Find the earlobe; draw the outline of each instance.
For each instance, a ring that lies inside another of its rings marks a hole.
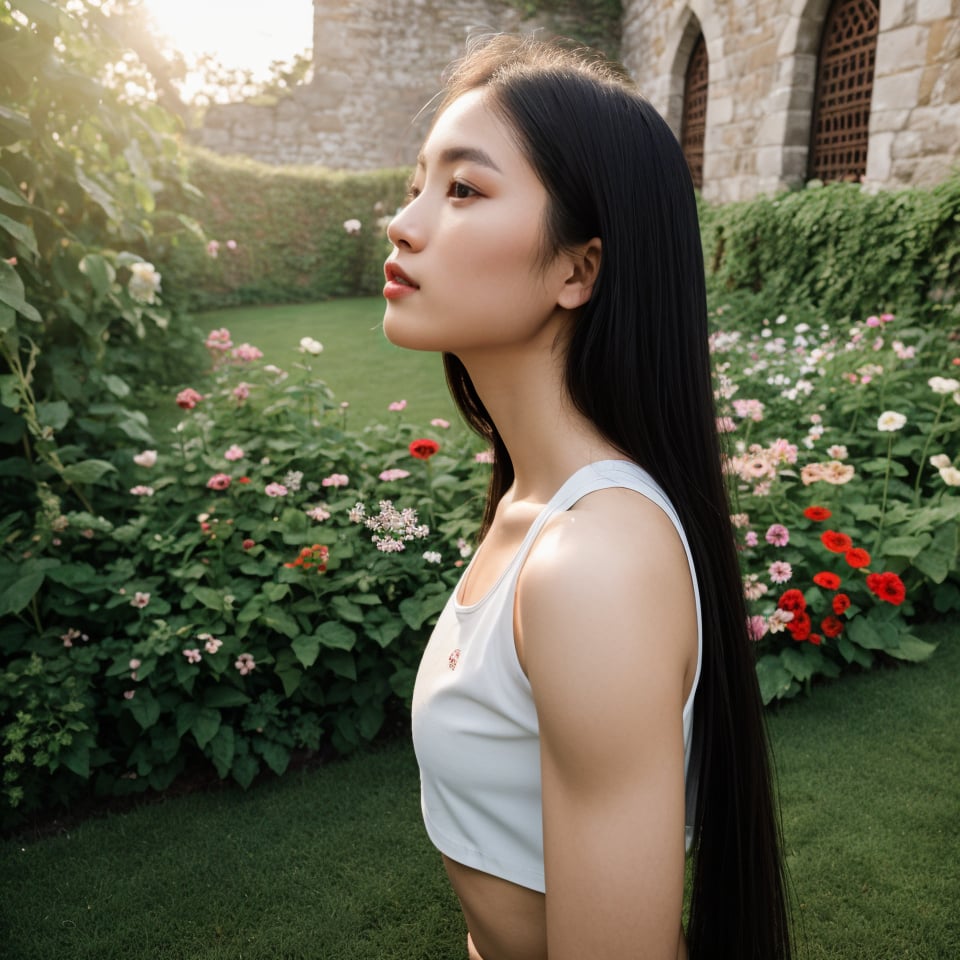
[[[593,238],[568,256],[570,268],[558,297],[558,305],[566,309],[576,309],[586,303],[590,297],[599,272],[601,257],[601,242],[599,238]]]

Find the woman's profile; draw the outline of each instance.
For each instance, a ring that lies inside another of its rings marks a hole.
[[[663,120],[615,70],[568,48],[527,38],[494,37],[475,45],[455,68],[421,151],[406,205],[387,229],[394,248],[386,264],[384,333],[397,346],[442,352],[452,395],[469,425],[491,444],[495,459],[479,546],[441,616],[420,665],[413,703],[413,736],[421,774],[424,820],[464,910],[470,955],[488,960],[607,960],[684,957],[777,960],[791,956],[785,885],[765,735],[719,452],[710,370],[703,268],[694,192],[681,149]],[[686,932],[682,923],[686,854],[692,857],[692,893]]]

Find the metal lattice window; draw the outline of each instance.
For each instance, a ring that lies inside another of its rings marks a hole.
[[[879,18],[879,3],[875,0],[834,0],[827,16],[820,49],[812,132],[809,170],[810,176],[824,181],[859,180],[866,172],[870,111]]]
[[[681,130],[681,145],[690,170],[694,185],[698,189],[702,189],[703,177],[703,164],[708,92],[708,58],[706,44],[701,33],[695,43],[688,64],[685,76],[683,108]]]

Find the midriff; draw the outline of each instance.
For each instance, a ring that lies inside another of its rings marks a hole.
[[[538,892],[456,862],[445,856],[443,861],[452,886],[460,901],[467,925],[476,948],[483,960],[548,960],[546,926],[545,895]],[[686,942],[681,932],[676,960],[687,960]]]

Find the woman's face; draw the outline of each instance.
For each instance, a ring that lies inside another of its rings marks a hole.
[[[485,90],[467,92],[447,107],[437,120],[424,145],[413,180],[409,203],[391,222],[387,233],[395,248],[386,263],[384,332],[390,341],[406,348],[451,352],[459,356],[527,343],[540,334],[556,311],[564,267],[560,256],[544,266],[542,261],[544,216],[549,196],[519,148],[511,129],[485,104]]]

